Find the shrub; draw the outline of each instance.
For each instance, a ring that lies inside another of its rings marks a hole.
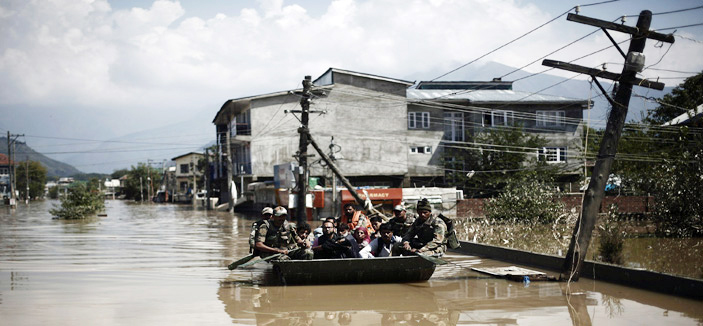
[[[559,195],[554,192],[546,183],[534,180],[529,180],[509,184],[499,196],[491,199],[486,204],[486,217],[490,219],[505,220],[512,220],[516,222],[531,223],[541,223],[543,224],[552,223],[565,214],[565,205],[559,200]]]
[[[49,210],[50,213],[59,218],[68,219],[80,219],[96,213],[104,209],[104,200],[101,193],[88,191],[87,187],[82,183],[75,183],[68,189],[68,193],[66,197],[61,198],[61,208],[55,206]]]
[[[617,205],[611,205],[608,212],[607,219],[599,228],[599,252],[601,261],[620,265],[623,263],[623,259],[622,255],[624,242],[624,234],[616,220],[617,218]]]

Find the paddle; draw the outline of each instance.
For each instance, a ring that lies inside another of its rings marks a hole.
[[[284,254],[275,254],[259,260],[251,261],[240,265],[237,267],[245,267],[249,266],[262,262],[267,262],[270,260],[276,259]]]
[[[248,255],[228,265],[228,269],[230,270],[234,270],[235,269],[241,265],[248,262],[249,261],[255,257],[253,254]]]

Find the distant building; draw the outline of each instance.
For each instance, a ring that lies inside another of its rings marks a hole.
[[[9,197],[10,191],[10,169],[12,165],[7,155],[3,154],[0,154],[0,197],[4,198],[5,197]]]
[[[487,82],[421,82],[417,85],[413,82],[334,68],[330,68],[314,81],[309,128],[312,136],[317,143],[335,158],[340,169],[354,186],[412,187],[442,185],[444,177],[444,147],[447,143],[468,141],[477,133],[490,132],[491,128],[520,122],[528,132],[538,133],[549,141],[549,145],[535,151],[534,155],[553,163],[574,166],[581,165],[583,160],[572,154],[581,151],[582,110],[587,108],[587,101],[556,96],[550,96],[514,91],[511,83],[498,80]],[[299,89],[233,99],[225,102],[212,121],[216,126],[218,153],[215,178],[223,200],[229,195],[226,190],[231,181],[226,178],[229,168],[235,182],[243,178],[245,182],[274,180],[274,165],[296,162],[299,138],[297,129],[301,124],[290,111],[300,109]],[[319,155],[309,147],[310,176],[318,179],[318,184],[329,185],[331,174],[320,161]]]
[[[191,152],[172,158],[172,160],[175,164],[175,181],[169,181],[175,184],[174,195],[183,197],[191,195],[196,187],[193,183],[194,179],[199,181],[202,177],[202,173],[197,170],[198,161],[206,156],[201,153]]]
[[[703,103],[697,107],[688,111],[665,123],[663,126],[685,125],[692,126],[697,124],[700,125],[703,120]]]

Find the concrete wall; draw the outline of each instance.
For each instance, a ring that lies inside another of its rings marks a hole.
[[[443,175],[442,170],[426,166],[440,162],[431,155],[409,154],[409,144],[423,144],[437,148],[441,139],[441,132],[416,132],[407,130],[407,109],[404,97],[336,83],[326,97],[314,99],[310,110],[325,111],[325,114],[310,114],[309,125],[313,138],[328,153],[328,148],[332,135],[336,145],[341,147],[341,151],[334,154],[339,168],[345,176],[402,175],[417,173],[416,165],[426,167],[420,172],[424,175]],[[297,130],[300,124],[292,114],[284,114],[283,110],[299,110],[298,97],[280,96],[275,98],[254,99],[251,106],[252,136],[235,136],[236,140],[251,141],[252,173],[260,177],[273,177],[273,165],[295,161],[294,155],[298,149],[299,136]],[[311,176],[324,176],[325,172],[320,165],[311,165]],[[308,159],[310,163],[320,158],[313,148],[309,146],[308,153],[314,155]]]
[[[649,271],[590,261],[585,261],[581,273],[581,278],[588,278],[659,292],[703,300],[703,280],[677,276]],[[461,241],[461,247],[453,251],[463,254],[479,256],[507,262],[513,264],[527,265],[559,272],[563,266],[563,257],[549,255],[523,251],[507,248]]]

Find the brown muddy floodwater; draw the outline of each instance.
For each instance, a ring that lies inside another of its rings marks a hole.
[[[269,286],[270,271],[262,263],[249,269],[230,272],[226,267],[231,261],[248,253],[247,237],[251,220],[229,214],[194,210],[188,206],[142,204],[107,200],[107,217],[78,221],[53,220],[48,212],[54,201],[21,205],[14,211],[0,206],[0,325],[315,325],[456,325],[479,324],[522,325],[610,325],[633,324],[701,325],[703,321],[703,302],[583,279],[570,285],[568,296],[566,284],[549,282],[520,283],[488,277],[469,270],[473,266],[509,266],[505,263],[469,256],[447,255],[452,264],[440,266],[428,282],[407,284],[309,286]]]

